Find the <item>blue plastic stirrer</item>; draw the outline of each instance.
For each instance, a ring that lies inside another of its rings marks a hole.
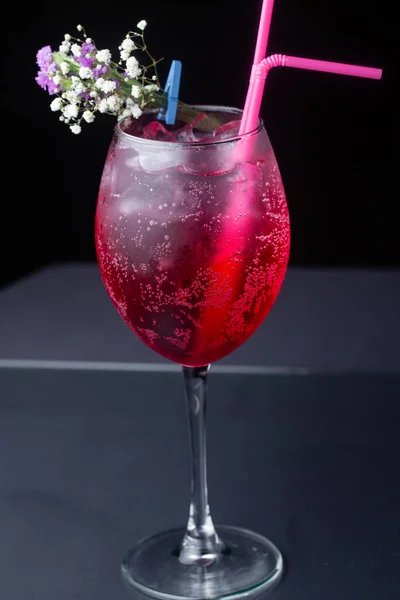
[[[173,60],[170,69],[165,87],[165,91],[167,95],[167,107],[165,111],[159,111],[158,120],[161,120],[165,119],[166,124],[171,125],[175,124],[178,103],[180,84],[182,69],[182,62],[178,60]]]

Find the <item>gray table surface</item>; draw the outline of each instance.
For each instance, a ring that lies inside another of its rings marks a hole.
[[[183,399],[183,385],[179,373],[103,372],[64,370],[0,368],[0,597],[9,600],[127,600],[138,597],[127,591],[120,578],[120,561],[126,550],[140,538],[184,523],[188,513],[189,477],[188,436]],[[400,496],[399,468],[400,450],[400,374],[232,375],[211,373],[209,411],[209,476],[210,498],[215,522],[245,527],[267,535],[283,550],[287,575],[272,597],[276,600],[398,600],[400,596]]]
[[[221,361],[220,365],[252,365],[330,370],[400,371],[400,270],[322,269],[290,268],[280,294],[270,313],[258,331],[238,350]],[[118,315],[107,295],[95,264],[67,264],[50,266],[0,291],[0,360],[40,360],[166,363],[164,359],[148,348],[133,334]]]

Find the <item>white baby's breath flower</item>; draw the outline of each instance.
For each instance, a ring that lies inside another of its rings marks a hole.
[[[140,86],[136,85],[133,85],[132,88],[131,95],[135,98],[137,99],[141,97],[141,93]]]
[[[71,78],[70,79],[72,88],[74,88],[77,84],[81,82],[81,79],[78,77],[73,75],[69,77]]]
[[[81,56],[82,48],[76,43],[71,46],[71,51],[74,56],[79,57]]]
[[[75,87],[75,89],[74,90],[77,95],[83,94],[86,90],[87,89],[85,85],[81,82],[79,82]]]
[[[67,33],[64,36],[64,40],[66,41],[70,41],[71,39],[71,35]]]
[[[134,79],[138,77],[140,75],[141,71],[138,61],[135,57],[131,56],[126,62],[126,71],[130,77]]]
[[[92,43],[92,39],[89,37],[87,38],[86,39],[86,43],[91,44]]]
[[[131,52],[138,48],[137,47],[133,40],[129,37],[126,37],[121,44],[120,49],[130,52]]]
[[[78,115],[78,107],[75,105],[77,104],[70,104],[66,106],[64,110],[64,115],[69,118],[76,118]]]
[[[121,60],[126,61],[130,56],[130,52],[126,50],[122,50],[120,53],[120,56]]]
[[[68,74],[70,68],[67,62],[61,62],[60,65],[60,69],[63,74],[66,75]]]
[[[87,110],[85,111],[84,111],[82,116],[84,120],[88,123],[92,123],[94,121],[95,117],[93,113],[91,111]]]
[[[52,101],[50,105],[51,110],[55,112],[61,110],[62,104],[62,99],[58,97]]]
[[[112,92],[116,89],[116,85],[115,81],[110,80],[106,80],[103,85],[102,87],[102,91],[105,93],[109,93]]]
[[[120,97],[115,94],[107,98],[107,104],[109,109],[114,112],[117,111],[121,108],[122,102],[123,102]]]
[[[77,26],[77,30],[80,31],[82,31],[83,28],[81,24],[78,24]]]
[[[153,81],[157,81],[157,77],[154,75],[153,74],[152,79]]]
[[[125,109],[120,113],[119,117],[122,118],[130,117],[131,115],[131,111],[129,109]]]
[[[88,79],[92,76],[92,72],[90,69],[90,68],[82,66],[79,70],[79,76],[83,79]]]
[[[95,85],[99,90],[102,90],[103,86],[105,82],[104,78],[100,77],[99,77],[96,82]]]
[[[64,97],[72,104],[76,104],[80,102],[78,95],[75,90],[69,90],[63,94],[63,98]]]
[[[60,84],[62,80],[59,74],[57,74],[59,73],[55,74],[53,78],[53,82],[55,85],[59,85]]]
[[[145,20],[141,20],[137,25],[137,27],[138,29],[143,31],[146,27],[147,26],[147,22]]]
[[[59,47],[59,52],[66,54],[68,54],[71,47],[71,43],[68,41],[63,41],[61,45]]]
[[[75,124],[70,126],[70,130],[73,131],[71,132],[77,135],[81,133],[81,126],[77,124]]]
[[[96,54],[96,60],[101,63],[103,63],[107,65],[110,63],[111,59],[111,54],[110,50],[106,49],[105,49],[98,51]]]
[[[135,104],[135,105],[131,107],[131,115],[135,118],[137,119],[138,118],[141,116],[143,111],[140,109],[139,105]]]
[[[102,113],[106,113],[108,109],[108,104],[106,99],[102,99],[98,105],[98,110]]]
[[[90,93],[90,95],[92,98],[96,98],[98,96],[98,92],[96,90],[92,90]]]
[[[147,92],[158,91],[159,89],[159,87],[157,85],[153,84],[149,84],[144,86],[144,90],[149,91]]]

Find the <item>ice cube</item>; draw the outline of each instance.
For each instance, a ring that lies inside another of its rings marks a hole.
[[[196,136],[193,131],[192,125],[188,125],[181,129],[175,134],[173,142],[174,141],[183,143],[188,142],[192,143],[200,141]]]
[[[201,113],[192,121],[174,133],[173,141],[180,142],[197,142],[204,141],[204,137],[203,140],[200,132],[194,133],[194,129],[198,123],[204,119],[207,119],[207,115],[205,113]]]
[[[184,162],[184,155],[178,145],[169,147],[163,148],[158,147],[153,149],[148,147],[147,148],[139,149],[139,154],[138,159],[140,167],[146,171],[151,172],[157,172],[179,166]]]
[[[226,139],[233,138],[238,136],[241,122],[240,120],[233,120],[220,126],[214,130],[213,135],[213,140],[221,140]]]
[[[173,136],[172,132],[168,131],[159,121],[154,121],[149,123],[143,127],[143,131],[142,136],[145,139],[155,140],[162,141],[172,141]]]

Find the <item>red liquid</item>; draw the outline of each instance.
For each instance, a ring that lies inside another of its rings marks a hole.
[[[103,176],[96,215],[96,249],[101,275],[111,300],[126,323],[145,344],[166,358],[186,366],[200,366],[214,362],[231,353],[246,341],[263,321],[274,303],[283,282],[289,257],[290,239],[289,217],[284,193],[274,154],[271,150],[265,159],[250,167],[258,176],[257,183],[253,184],[242,177],[243,164],[235,174],[197,173],[195,177],[178,167],[157,173],[156,177],[165,178],[163,187],[152,174],[146,175],[141,170],[131,172],[130,180],[136,180],[136,186],[127,196],[120,192],[116,168],[121,169],[111,151],[106,164],[107,176]],[[248,198],[248,207],[244,201],[244,212],[230,212],[232,193]],[[146,189],[145,201],[137,201]]]

